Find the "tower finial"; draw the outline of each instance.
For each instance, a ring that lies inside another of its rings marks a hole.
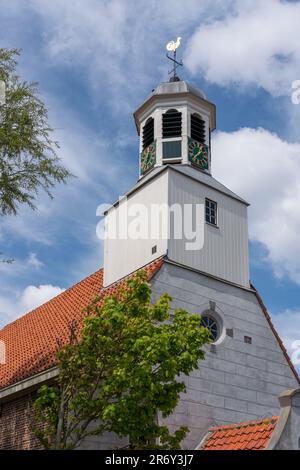
[[[177,41],[171,41],[166,45],[166,49],[171,52],[173,52],[173,57],[171,57],[167,54],[166,53],[167,58],[173,62],[173,69],[167,73],[172,74],[170,78],[170,82],[180,81],[180,79],[177,75],[176,71],[179,66],[183,66],[183,65],[182,61],[177,61],[176,56],[176,52],[179,46],[181,41],[181,37],[177,37]]]

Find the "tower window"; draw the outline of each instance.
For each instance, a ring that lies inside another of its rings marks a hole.
[[[143,150],[149,146],[154,140],[154,120],[153,118],[149,118],[143,128]]]
[[[195,113],[191,115],[191,138],[194,140],[203,144],[205,144],[206,139],[205,126],[205,121],[201,118],[202,117],[198,114]]]
[[[206,222],[216,226],[217,224],[217,203],[211,200],[206,198],[205,201],[205,212]]]
[[[218,339],[220,330],[217,322],[212,316],[205,314],[201,316],[201,325],[209,330],[211,338],[211,339],[214,343]]]
[[[162,117],[163,118],[162,127],[163,127],[162,132],[163,138],[166,138],[181,137],[182,127],[182,114],[175,109],[171,109],[164,113]]]

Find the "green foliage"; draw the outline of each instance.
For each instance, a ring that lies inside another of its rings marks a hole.
[[[59,368],[59,375],[56,387],[41,387],[35,406],[37,413],[37,421],[43,424],[43,432],[38,435],[45,448],[76,448],[84,437],[91,434],[100,435],[105,431],[114,432],[119,436],[128,436],[131,448],[136,449],[151,448],[178,449],[188,430],[182,427],[172,436],[167,427],[159,424],[158,416],[167,417],[172,413],[179,400],[179,395],[185,391],[185,384],[180,378],[180,374],[188,374],[198,366],[198,361],[204,358],[203,345],[209,341],[209,331],[202,327],[199,315],[192,315],[182,309],[172,311],[170,305],[171,298],[166,293],[153,304],[151,302],[151,289],[146,280],[146,275],[142,270],[133,278],[127,281],[125,288],[119,290],[118,295],[108,296],[101,302],[98,297],[89,305],[80,338],[77,342],[76,335],[71,327],[71,341],[58,352]]]
[[[29,205],[33,210],[35,207],[34,202],[37,194],[40,189],[44,190],[51,197],[51,188],[57,183],[65,182],[70,174],[61,164],[56,154],[58,143],[50,139],[53,129],[49,126],[46,106],[38,96],[37,84],[22,81],[16,73],[17,58],[20,53],[18,49],[6,49],[0,48],[0,80],[4,81],[6,86],[6,103],[0,106],[0,215],[14,214],[18,212],[19,205],[24,204]]]

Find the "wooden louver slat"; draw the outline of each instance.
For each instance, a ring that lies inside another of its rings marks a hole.
[[[192,114],[191,117],[191,138],[201,143],[205,144],[206,139],[205,124],[204,120],[198,115],[196,114]]]
[[[163,138],[180,137],[181,137],[182,129],[182,117],[181,113],[176,110],[172,109],[163,114],[162,126],[163,128],[162,130]]]
[[[143,128],[143,149],[147,148],[154,140],[154,120],[153,118],[149,118]]]

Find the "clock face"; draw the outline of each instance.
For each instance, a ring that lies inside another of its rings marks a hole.
[[[188,140],[188,155],[189,161],[190,161],[201,169],[206,170],[208,170],[209,164],[208,165],[209,157],[209,147],[204,144],[196,141],[190,138]]]
[[[142,175],[146,173],[151,169],[153,168],[156,162],[156,142],[151,143],[148,147],[144,149],[141,155],[141,173]]]

